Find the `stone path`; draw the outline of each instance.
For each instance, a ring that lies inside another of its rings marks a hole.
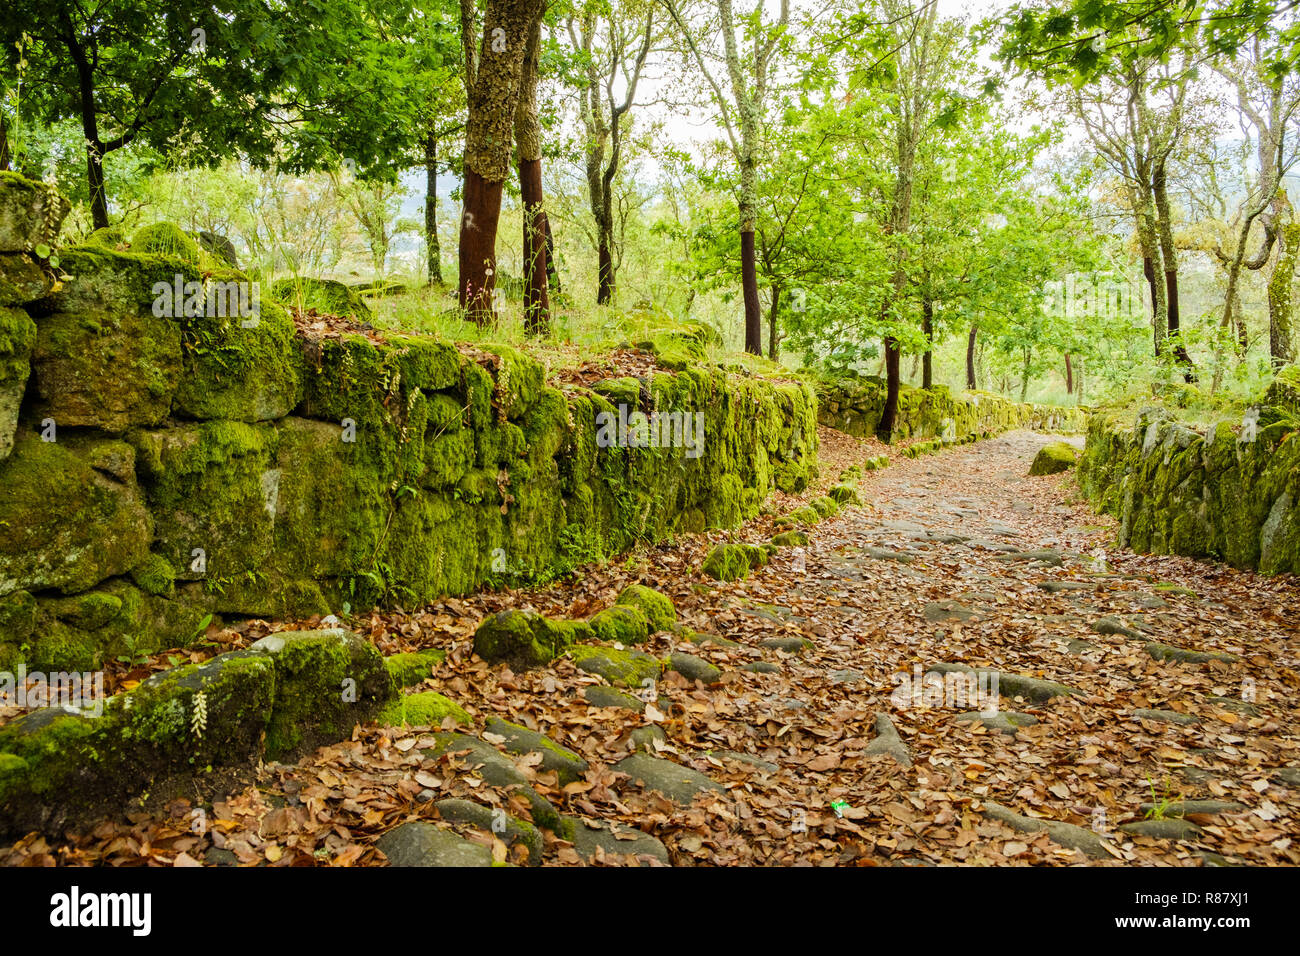
[[[607,571],[659,588],[673,597],[681,630],[658,632],[634,649],[596,648],[520,673],[473,658],[468,637],[454,641],[426,684],[466,708],[473,728],[362,730],[354,739],[267,774],[252,802],[270,812],[334,813],[367,848],[360,861],[418,865],[515,863],[742,864],[1219,865],[1300,864],[1300,590],[1293,579],[1267,578],[1189,559],[1111,552],[1109,524],[1079,502],[1071,474],[1028,478],[1029,463],[1049,436],[1015,433],[871,472],[857,486],[862,502],[815,524],[806,545],[781,548],[745,579],[720,583],[697,572],[718,535],[651,550],[637,567]],[[502,596],[497,604],[587,614],[611,603],[611,582],[596,575],[564,589]],[[222,846],[214,839],[208,862],[264,862],[255,846]],[[761,544],[774,531],[768,516],[731,538]]]

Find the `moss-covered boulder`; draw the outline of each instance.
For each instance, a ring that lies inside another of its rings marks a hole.
[[[544,846],[542,834],[532,823],[505,814],[503,810],[461,799],[451,798],[437,801],[434,805],[442,819],[454,824],[466,824],[491,834],[511,847],[519,846],[527,848],[526,861],[528,865],[541,865]]]
[[[809,536],[807,532],[800,530],[791,530],[778,533],[771,540],[771,544],[777,547],[791,547],[806,546],[809,542]]]
[[[315,310],[319,313],[340,316],[349,316],[361,321],[368,321],[372,316],[371,310],[360,296],[346,285],[334,280],[306,277],[279,279],[271,285],[271,297],[290,308],[305,310]]]
[[[13,441],[19,418],[19,410],[30,371],[30,358],[36,335],[36,325],[23,310],[0,306],[0,460],[8,457],[13,447]]]
[[[174,223],[160,222],[142,227],[132,234],[130,241],[130,247],[133,252],[145,254],[159,255],[177,258],[194,266],[199,265],[199,246]]]
[[[705,558],[700,570],[706,575],[720,581],[734,581],[746,577],[752,571],[767,564],[768,558],[766,550],[760,546],[744,543],[724,543],[714,547]]]
[[[645,642],[652,630],[641,608],[627,605],[616,605],[599,612],[591,617],[587,622],[595,638],[600,641],[622,644],[637,644]]]
[[[666,595],[640,584],[631,584],[624,588],[616,600],[616,606],[626,606],[635,607],[642,611],[648,622],[652,632],[675,630],[677,622],[676,611],[671,599]]]
[[[339,629],[315,631],[283,632],[264,637],[249,648],[252,653],[264,655],[275,663],[276,697],[266,736],[266,753],[271,759],[282,760],[320,744],[345,739],[356,724],[371,720],[392,697],[391,679],[381,654],[373,645],[355,633]]]
[[[85,590],[110,577],[124,574],[147,557],[152,530],[150,519],[135,483],[133,449],[121,441],[73,438],[47,443],[38,436],[20,432],[12,454],[0,464],[0,592],[0,596],[20,589],[72,593]]]
[[[1065,471],[1074,466],[1078,459],[1078,451],[1072,446],[1063,442],[1053,442],[1042,447],[1036,455],[1031,465],[1029,472],[1030,476],[1038,476],[1055,474]]]
[[[857,490],[853,485],[846,483],[840,483],[831,487],[828,491],[828,497],[840,505],[856,505],[861,503]]]
[[[104,806],[123,807],[129,798],[179,774],[191,775],[211,767],[237,765],[258,758],[263,733],[267,729],[277,685],[274,664],[254,653],[243,650],[155,675],[134,690],[109,699],[97,716],[93,709],[76,715],[60,709],[39,710],[0,728],[0,834],[22,833],[33,828],[53,831],[82,816],[102,815]]]
[[[476,630],[473,650],[485,660],[493,662],[504,661],[514,668],[521,669],[544,665],[563,652],[572,636],[571,629],[556,626],[554,622],[535,612],[515,609],[508,609],[485,619]]]
[[[51,287],[50,277],[33,255],[28,253],[0,253],[0,306],[12,306],[32,303],[45,297]]]
[[[430,677],[433,667],[445,660],[446,652],[440,649],[430,649],[421,651],[397,654],[385,657],[385,663],[395,688],[404,688],[418,684]]]
[[[68,202],[51,187],[10,172],[0,172],[0,253],[28,250],[38,244],[52,242],[70,208]]]
[[[620,650],[615,648],[600,646],[576,645],[569,649],[569,655],[580,670],[600,676],[611,684],[636,689],[642,688],[646,681],[658,681],[663,669],[662,662],[649,654],[631,649]]]
[[[454,723],[466,726],[472,725],[473,720],[463,707],[441,694],[431,691],[406,695],[400,694],[382,708],[375,720],[382,726],[418,726],[441,727],[445,719],[450,718]]]

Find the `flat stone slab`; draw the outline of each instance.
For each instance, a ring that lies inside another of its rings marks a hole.
[[[655,724],[634,729],[628,734],[633,750],[652,754],[656,753],[656,742],[664,745],[667,741],[667,736],[664,730]]]
[[[974,549],[980,549],[1001,552],[1010,554],[1020,552],[1017,546],[995,540],[982,538],[970,538],[965,543],[967,547]]]
[[[903,767],[910,767],[912,763],[910,752],[902,740],[890,716],[883,712],[876,712],[875,717],[875,737],[862,753],[866,755],[874,755],[883,754],[891,757]]]
[[[828,679],[832,684],[853,683],[864,680],[866,675],[862,672],[854,669],[837,669],[831,671],[828,675]]]
[[[1036,703],[1041,703],[1058,696],[1081,695],[1082,690],[1060,683],[1027,676],[1002,672],[988,668],[974,668],[967,665],[952,663],[932,664],[927,673],[973,673],[981,682],[990,681],[996,674],[998,694],[1010,697],[1022,697]]]
[[[640,688],[645,680],[656,680],[660,677],[663,665],[661,661],[649,654],[637,650],[585,645],[575,645],[568,650],[578,669],[600,676],[611,684],[634,688]]]
[[[582,779],[588,767],[587,761],[576,753],[558,744],[543,734],[525,727],[505,721],[498,717],[491,717],[485,723],[486,732],[506,738],[503,747],[511,754],[541,753],[542,758],[540,766],[544,770],[556,772],[561,785]]]
[[[779,765],[770,761],[745,753],[727,750],[717,750],[711,752],[712,757],[730,759],[753,767],[767,773],[775,773],[780,769]]]
[[[543,840],[540,832],[530,823],[508,816],[502,811],[464,799],[448,798],[434,803],[441,818],[452,823],[463,823],[493,833],[507,845],[519,844],[528,848],[528,865],[541,865],[543,850]]]
[[[432,735],[436,746],[423,750],[424,755],[437,758],[445,754],[458,754],[467,769],[477,773],[483,781],[492,786],[516,788],[531,804],[533,823],[553,830],[559,825],[560,816],[548,800],[537,792],[510,758],[485,741],[471,735],[454,732],[439,732]]]
[[[981,712],[975,711],[957,715],[953,721],[976,723],[988,729],[1014,736],[1020,728],[1037,724],[1039,719],[1031,715],[1010,711],[1003,711],[991,716],[985,716]]]
[[[614,707],[632,710],[638,713],[645,712],[645,703],[631,694],[614,688],[601,685],[593,685],[584,689],[583,696],[588,704],[595,707]]]
[[[1090,591],[1095,589],[1096,585],[1090,582],[1049,580],[1038,582],[1037,587],[1048,593],[1056,593],[1072,591]]]
[[[1253,703],[1236,698],[1230,697],[1212,696],[1207,698],[1207,701],[1222,709],[1242,715],[1255,717],[1260,716],[1261,710]]]
[[[1153,819],[1130,822],[1121,825],[1119,829],[1132,835],[1164,840],[1197,840],[1202,832],[1200,827],[1190,821],[1179,819]]]
[[[868,557],[875,560],[885,560],[898,562],[907,564],[911,563],[915,560],[914,556],[905,553],[872,546],[869,546],[863,549],[863,553]]]
[[[780,666],[774,663],[766,661],[757,661],[747,663],[741,666],[742,670],[754,673],[766,674],[779,673],[781,670]]]
[[[775,637],[765,639],[759,642],[759,646],[768,649],[778,650],[790,654],[800,654],[813,647],[812,641],[799,637]]]
[[[1009,808],[986,800],[983,805],[985,815],[1006,825],[1017,832],[1026,833],[1046,832],[1051,841],[1071,849],[1075,849],[1094,859],[1110,858],[1110,853],[1105,849],[1101,836],[1092,830],[1069,823],[1033,818],[1016,813]]]
[[[952,600],[929,603],[923,610],[923,615],[927,621],[934,623],[940,623],[952,621],[966,622],[980,618],[979,612]]]
[[[677,803],[689,804],[697,794],[710,790],[719,791],[723,789],[720,784],[694,769],[680,765],[669,760],[638,752],[612,765],[614,770],[628,775],[634,783],[647,789],[657,791]]]
[[[1099,634],[1106,635],[1118,635],[1132,639],[1140,639],[1143,635],[1138,631],[1128,626],[1116,618],[1107,616],[1099,619],[1092,625],[1094,631]]]
[[[491,849],[467,841],[451,830],[440,828],[427,822],[410,822],[398,826],[386,832],[374,844],[388,858],[390,865],[400,867],[490,867],[493,863]]]
[[[1150,642],[1145,645],[1145,649],[1149,656],[1158,661],[1175,661],[1181,663],[1204,663],[1215,661],[1234,663],[1240,659],[1236,656],[1225,652],[1213,651],[1203,651],[1181,648],[1156,642]]]
[[[699,681],[707,685],[716,683],[721,679],[722,673],[720,669],[707,661],[697,656],[681,652],[673,652],[669,658],[669,666],[689,681]]]
[[[609,824],[597,827],[581,820],[573,819],[573,842],[575,851],[588,862],[594,860],[599,849],[606,856],[635,856],[645,865],[650,865],[646,858],[666,866],[670,864],[669,854],[663,843],[656,838],[637,829]]]
[[[1182,818],[1189,815],[1202,814],[1213,815],[1244,812],[1246,808],[1243,804],[1233,801],[1206,799],[1208,800],[1181,800],[1163,805],[1163,818]],[[1150,802],[1140,805],[1140,811],[1144,814],[1149,814],[1157,810],[1160,805]]]
[[[1166,710],[1140,708],[1132,711],[1133,716],[1141,719],[1187,726],[1195,725],[1200,722],[1199,718],[1188,714]]]
[[[1039,566],[1060,566],[1064,563],[1062,557],[1058,551],[1050,549],[1037,549],[1035,550],[1017,551],[995,556],[995,560],[1023,562]]]

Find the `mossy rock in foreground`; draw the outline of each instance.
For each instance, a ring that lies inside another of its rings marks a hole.
[[[534,611],[508,609],[485,619],[476,630],[473,650],[484,660],[492,662],[503,661],[516,669],[525,669],[546,664],[560,654],[574,640],[576,628],[568,622],[553,622]]]
[[[1040,476],[1061,473],[1074,466],[1078,459],[1078,451],[1072,446],[1064,442],[1054,442],[1042,447],[1036,455],[1029,472],[1030,476]]]
[[[432,691],[401,695],[387,704],[379,713],[376,722],[382,726],[418,726],[441,727],[445,719],[449,717],[457,724],[468,726],[473,723],[472,718],[462,707],[443,695]]]
[[[646,641],[651,630],[658,630],[651,627],[645,614],[640,607],[618,604],[594,614],[587,623],[597,640],[610,643],[629,644],[638,644]]]
[[[676,627],[677,620],[676,611],[671,599],[665,595],[639,583],[626,586],[616,600],[616,606],[628,606],[639,609],[647,619],[651,632],[670,631]]]
[[[276,666],[276,703],[266,735],[266,754],[277,761],[321,744],[345,739],[356,724],[371,720],[392,696],[392,682],[382,656],[370,642],[354,633],[340,629],[312,631],[282,632],[266,636],[251,646],[250,651],[268,656]]]
[[[651,655],[635,650],[622,650],[600,646],[575,645],[568,652],[580,670],[602,677],[611,684],[636,689],[646,686],[647,681],[658,681],[663,669],[663,663]]]
[[[751,571],[768,564],[768,552],[763,548],[756,545],[741,543],[728,543],[715,546],[705,559],[701,569],[703,573],[717,580],[726,581],[734,581],[748,576]]]

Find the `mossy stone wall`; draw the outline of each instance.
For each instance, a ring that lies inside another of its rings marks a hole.
[[[1019,403],[987,393],[970,392],[954,397],[945,385],[922,390],[905,384],[900,387],[897,419],[893,437],[897,440],[947,437],[954,441],[986,436],[1014,428],[1023,428],[1060,433],[1083,432],[1088,417],[1084,409]],[[818,387],[818,420],[822,424],[858,437],[875,437],[884,410],[887,388],[883,378],[850,376],[827,381]]]
[[[1237,567],[1300,574],[1300,423],[1295,398],[1300,391],[1300,372],[1291,367],[1271,387],[1260,408],[1242,420],[1220,422],[1209,428],[1192,428],[1162,408],[1094,415],[1078,470],[1080,486],[1096,507],[1119,518],[1119,544],[1139,551],[1217,558]]]
[[[0,290],[0,344],[0,631],[0,668],[88,669],[109,657],[133,657],[190,641],[208,616],[294,617],[396,601],[408,606],[493,583],[524,583],[679,532],[733,526],[755,514],[771,490],[801,490],[816,471],[816,397],[808,385],[726,371],[703,363],[703,331],[686,326],[655,334],[676,371],[559,390],[548,385],[540,363],[509,346],[462,347],[416,335],[301,335],[284,305],[263,294],[255,322],[239,315],[155,308],[159,286],[202,289],[248,279],[233,269],[200,272],[185,243],[160,241],[165,229],[146,233],[139,245],[95,242],[60,250],[57,269],[39,263],[15,231],[46,220],[47,192],[12,176],[0,178]],[[683,447],[601,447],[597,439],[602,413],[616,418],[625,413],[700,415],[704,439],[698,455]]]

